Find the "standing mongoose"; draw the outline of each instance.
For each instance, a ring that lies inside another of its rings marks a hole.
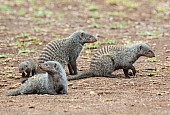
[[[86,72],[82,73],[83,74],[68,77],[68,80],[74,80],[86,78],[93,77],[114,77],[112,74],[112,72],[119,69],[123,69],[125,76],[125,77],[129,78],[128,71],[130,69],[131,69],[134,76],[135,76],[136,72],[135,68],[133,65],[133,64],[140,56],[151,57],[155,57],[155,55],[148,45],[144,43],[136,43],[138,44],[134,44],[126,46],[117,46],[109,45],[111,46],[106,46],[98,50],[94,55],[94,56],[90,65],[90,69]]]
[[[34,77],[28,78],[29,79],[17,89],[14,91],[10,92],[5,95],[10,96],[15,96],[23,94],[49,94],[53,95],[60,94],[67,94],[68,89],[67,80],[66,74],[64,69],[60,63],[56,61],[48,61],[44,63],[42,63],[38,66],[44,71],[46,71],[46,73],[38,74],[38,75]]]
[[[19,64],[19,73],[22,73],[22,77],[25,78],[29,78],[27,77],[34,76],[36,74],[37,68],[37,63],[31,58],[29,58]]]
[[[60,40],[51,41],[51,42],[47,44],[46,48],[41,52],[38,61],[39,59],[39,63],[42,63],[46,61],[56,61],[60,62],[63,66],[63,68],[66,64],[68,65],[69,73],[72,75],[76,75],[77,73],[77,67],[76,60],[80,53],[82,49],[84,44],[87,43],[92,43],[97,41],[97,39],[95,37],[88,33],[81,30],[75,32],[66,39]]]

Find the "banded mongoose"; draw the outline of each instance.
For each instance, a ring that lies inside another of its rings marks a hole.
[[[42,63],[46,61],[56,61],[60,62],[63,66],[64,67],[67,63],[69,72],[72,75],[76,75],[77,73],[77,67],[76,60],[80,53],[82,49],[84,44],[87,43],[92,43],[97,41],[97,39],[95,37],[88,33],[81,30],[75,32],[66,39],[60,40],[51,41],[51,42],[47,44],[46,48],[41,52],[38,61],[39,59],[39,63]]]
[[[31,58],[29,58],[19,64],[19,73],[22,73],[22,77],[25,78],[29,78],[27,77],[34,76],[36,73],[37,69],[37,65],[36,61],[35,61]]]
[[[155,57],[155,55],[148,45],[144,43],[136,43],[138,44],[134,44],[126,46],[117,46],[109,45],[111,46],[106,46],[100,49],[95,53],[91,63],[90,65],[90,69],[86,72],[82,73],[83,74],[68,77],[68,80],[74,80],[86,78],[93,77],[113,77],[115,76],[111,73],[114,71],[119,69],[123,69],[125,77],[129,78],[128,71],[130,69],[131,69],[134,76],[135,76],[136,72],[135,68],[133,65],[134,62],[141,56],[151,57]]]
[[[67,94],[68,90],[67,79],[66,74],[64,69],[60,63],[56,61],[48,61],[44,63],[42,63],[38,66],[44,71],[46,71],[46,73],[38,74],[37,76],[28,78],[28,80],[17,89],[14,91],[10,92],[5,95],[10,96],[15,96],[23,94],[49,94],[53,95],[60,94]]]

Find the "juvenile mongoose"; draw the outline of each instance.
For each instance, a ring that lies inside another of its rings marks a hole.
[[[47,44],[46,48],[41,52],[38,61],[39,59],[39,63],[41,63],[47,61],[56,61],[60,62],[63,66],[64,67],[67,63],[69,71],[69,72],[72,76],[73,75],[77,74],[77,67],[76,60],[80,53],[82,49],[84,44],[87,43],[92,43],[97,41],[97,39],[95,37],[88,33],[83,31],[76,31],[66,39],[60,40],[56,40],[51,42]]]
[[[125,77],[129,78],[128,71],[130,69],[131,69],[134,76],[135,76],[136,72],[135,68],[133,65],[133,64],[140,56],[151,57],[155,57],[155,55],[148,45],[144,43],[136,43],[138,44],[134,44],[126,46],[117,46],[109,45],[111,46],[106,46],[100,49],[95,53],[91,63],[90,65],[90,69],[86,72],[79,75],[72,76],[68,77],[68,80],[74,80],[86,78],[93,77],[113,77],[112,72],[119,69],[123,69],[125,76]]]
[[[5,95],[9,96],[15,96],[23,94],[36,94],[34,93],[41,94],[49,94],[53,95],[60,94],[67,94],[68,89],[67,80],[66,76],[65,71],[60,63],[56,61],[47,61],[47,62],[40,64],[39,67],[44,71],[46,71],[46,73],[38,74],[38,75],[34,77],[28,78],[28,80],[17,89],[14,91],[10,92]]]
[[[19,73],[22,73],[22,77],[25,78],[29,78],[27,77],[34,76],[36,73],[37,67],[37,63],[31,58],[29,58],[19,64]]]

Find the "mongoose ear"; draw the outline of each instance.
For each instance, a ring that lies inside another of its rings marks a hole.
[[[26,62],[27,66],[29,63],[27,60]]]
[[[29,63],[30,62],[26,61],[25,67],[28,67]]]
[[[80,35],[80,39],[83,39],[84,35],[85,36],[84,32],[81,32]]]
[[[144,46],[139,46],[140,51],[143,47]]]
[[[55,70],[56,69],[58,69],[58,67],[56,63],[54,65]]]

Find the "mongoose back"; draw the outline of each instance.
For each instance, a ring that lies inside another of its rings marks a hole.
[[[69,72],[72,76],[73,75],[77,74],[77,67],[76,60],[80,53],[84,44],[87,43],[92,43],[98,40],[95,37],[88,33],[83,31],[76,31],[66,39],[60,40],[50,41],[52,42],[48,43],[44,50],[41,52],[38,61],[39,59],[39,63],[42,63],[46,61],[57,61],[63,65],[63,68],[67,63],[69,71]]]
[[[117,46],[109,45],[111,46],[106,46],[100,49],[95,53],[91,63],[90,65],[90,69],[86,72],[83,73],[79,75],[71,76],[68,77],[68,80],[74,80],[86,78],[93,77],[113,77],[112,72],[119,69],[123,69],[125,76],[125,77],[129,77],[128,72],[129,69],[131,69],[134,76],[135,76],[136,72],[135,68],[133,65],[133,63],[141,56],[152,57],[156,56],[155,55],[148,45],[144,43],[136,43],[138,44],[134,44],[126,46]]]
[[[25,78],[29,78],[27,77],[34,76],[36,74],[37,68],[37,63],[31,58],[29,58],[19,64],[19,73],[22,73],[22,77]]]
[[[46,71],[46,73],[42,74],[38,74],[38,75],[34,77],[28,78],[28,80],[17,89],[14,91],[10,92],[5,95],[9,96],[15,96],[23,94],[36,94],[34,93],[41,94],[49,94],[53,95],[60,94],[67,94],[68,90],[67,79],[65,71],[60,63],[56,61],[47,61],[47,62],[40,64],[39,67],[44,71]]]

